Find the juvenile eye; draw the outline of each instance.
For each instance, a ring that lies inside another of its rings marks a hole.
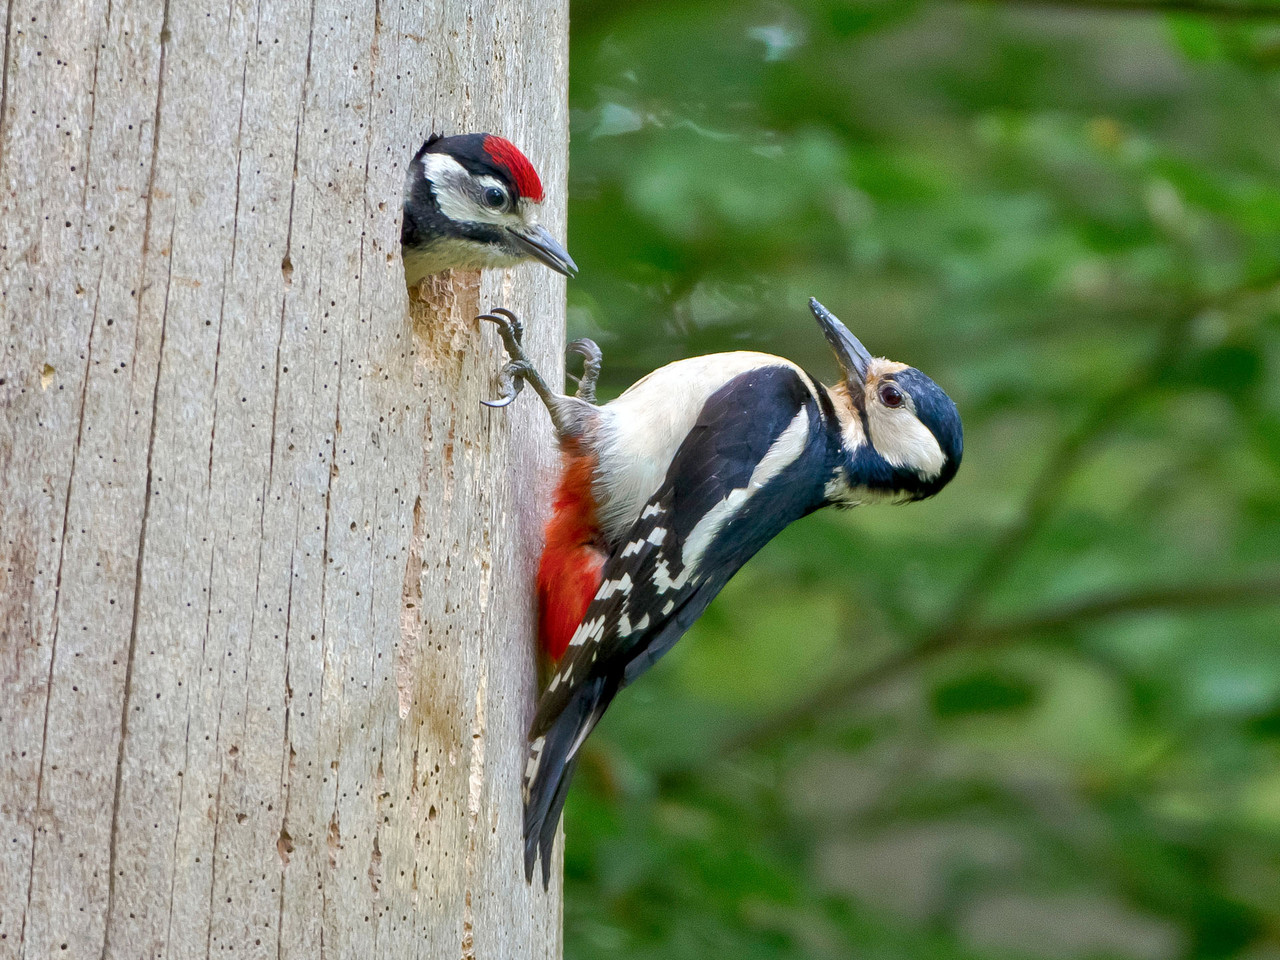
[[[887,407],[892,408],[896,408],[901,406],[904,400],[903,396],[900,390],[891,384],[883,384],[879,390],[879,396],[882,403]]]
[[[499,208],[503,206],[506,200],[506,196],[502,190],[496,187],[489,187],[484,192],[483,198],[486,205],[492,208]]]

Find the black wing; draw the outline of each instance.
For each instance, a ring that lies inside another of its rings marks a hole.
[[[531,752],[525,782],[526,875],[531,879],[537,853],[542,852],[544,885],[549,881],[549,855],[579,748],[620,688],[632,682],[675,644],[742,564],[791,522],[821,505],[827,452],[817,398],[795,368],[780,365],[755,369],[733,379],[709,398],[692,431],[676,453],[664,481],[604,566],[602,583],[538,705],[530,732]]]

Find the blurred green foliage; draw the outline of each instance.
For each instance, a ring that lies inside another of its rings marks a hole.
[[[836,369],[805,307],[815,294],[876,352],[920,366],[953,395],[965,419],[966,455],[957,480],[935,500],[912,507],[825,511],[795,525],[750,563],[664,663],[618,700],[587,748],[566,813],[566,957],[929,960],[1005,958],[1280,958],[1280,3],[1179,0],[1176,15],[1129,0],[1129,13],[1098,9],[1106,0],[977,4],[762,0],[573,0],[571,248],[583,272],[570,286],[570,333],[602,342],[608,394],[664,361],[742,346],[788,355],[827,379]]]

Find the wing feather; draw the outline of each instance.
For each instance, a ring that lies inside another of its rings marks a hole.
[[[743,563],[792,521],[822,504],[825,446],[810,441],[823,425],[818,401],[804,379],[791,367],[753,369],[725,385],[709,401],[673,459],[666,478],[604,564],[601,583],[540,701],[530,731],[531,759],[526,781],[526,870],[531,877],[537,853],[543,854],[544,882],[549,875],[548,856],[578,750],[619,689],[635,680],[673,646]],[[699,545],[690,555],[691,538]]]

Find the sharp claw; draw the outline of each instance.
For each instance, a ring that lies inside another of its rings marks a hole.
[[[522,326],[517,319],[514,325],[509,314],[500,308],[497,308],[493,312],[481,314],[476,317],[477,320],[483,320],[494,323],[501,329],[506,329],[512,327],[522,332]]]
[[[557,419],[556,404],[558,395],[553,393],[539,375],[534,365],[522,348],[524,325],[514,313],[504,308],[494,308],[491,312],[478,315],[476,319],[494,323],[498,329],[509,359],[500,372],[498,380],[500,395],[497,399],[480,401],[486,406],[497,408],[509,405],[521,391],[525,384],[529,382],[551,412],[553,422],[562,434],[562,425]],[[579,395],[593,397],[593,389],[579,389]],[[589,357],[586,364],[588,376],[592,376],[592,361]],[[595,352],[595,368],[598,373],[598,349],[591,345]]]
[[[523,352],[521,341],[523,330],[523,324],[511,312],[501,308],[496,308],[491,313],[481,314],[476,319],[491,322],[497,326],[506,351],[513,360],[526,361],[527,357]]]
[[[513,381],[509,381],[503,384],[503,389],[499,397],[493,400],[481,400],[482,405],[494,408],[502,408],[512,403],[519,395],[523,386],[523,381],[518,379]]]
[[[500,396],[495,400],[482,400],[481,404],[495,408],[505,407],[515,400],[524,387],[524,375],[528,365],[518,361],[511,361],[502,368],[499,375]]]
[[[495,323],[499,327],[505,343],[521,345],[524,329],[524,324],[515,314],[504,308],[495,308],[489,313],[483,314],[477,317],[478,320],[485,320]]]
[[[506,308],[495,308],[492,313],[505,317],[511,326],[514,338],[517,343],[521,343],[524,329],[524,324],[516,315]]]
[[[581,356],[584,361],[582,378],[571,376],[578,385],[577,397],[591,403],[595,403],[595,390],[602,364],[602,352],[595,342],[585,337],[574,341],[567,345],[567,351]]]

